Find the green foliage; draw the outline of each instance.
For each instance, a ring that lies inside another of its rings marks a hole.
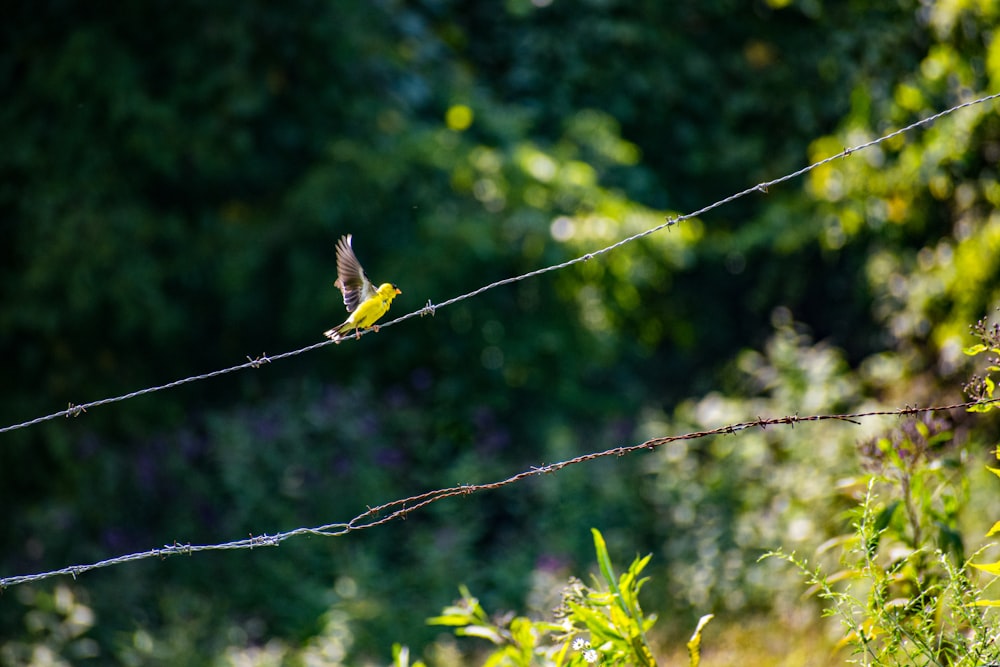
[[[983,318],[972,327],[973,334],[982,342],[964,349],[965,355],[976,356],[986,353],[993,355],[988,357],[987,364],[984,375],[974,375],[966,386],[967,395],[979,402],[968,408],[969,412],[984,413],[989,412],[997,407],[993,393],[996,386],[990,374],[1000,371],[1000,359],[995,355],[1000,355],[1000,325],[995,323],[990,327]],[[992,563],[969,563],[972,567],[995,576],[1000,576],[1000,562]],[[975,604],[986,607],[1000,607],[1000,600],[978,599]],[[996,521],[986,536],[992,536],[1000,532],[1000,521]],[[1000,469],[987,466],[988,470],[1000,478]],[[1000,447],[994,451],[1000,460]]]
[[[991,374],[1000,370],[1000,324],[994,323],[991,327],[984,318],[978,321],[972,328],[972,332],[981,342],[963,349],[964,354],[974,357],[988,353],[993,356],[987,357],[987,364],[982,375],[974,374],[965,387],[966,392],[971,400],[978,402],[967,409],[971,412],[986,413],[996,408],[994,395],[995,383]]]
[[[892,491],[882,495],[898,499],[882,508],[876,527],[879,531],[892,529],[892,533],[908,550],[917,551],[928,541],[960,563],[966,559],[957,517],[968,501],[968,484],[960,458],[953,450],[953,435],[947,422],[932,417],[907,422],[888,436],[872,439],[859,446],[862,465],[868,467],[875,478],[894,487]]]
[[[23,618],[25,626],[23,639],[16,639],[0,643],[0,667],[17,667],[25,665],[45,665],[62,666],[99,657],[101,652],[98,643],[88,635],[96,621],[92,609],[66,585],[58,585],[49,593],[25,587],[18,591],[16,597],[27,609]]]
[[[967,479],[955,460],[962,453],[954,446],[952,434],[937,422],[910,421],[890,435],[861,444],[862,461],[870,471],[866,480],[857,480],[863,491],[858,508],[853,512],[852,531],[828,542],[817,552],[820,559],[826,551],[838,554],[840,569],[830,572],[828,566],[811,566],[805,559],[779,551],[766,554],[792,562],[805,576],[811,592],[824,600],[826,614],[839,620],[843,634],[839,646],[850,646],[863,664],[884,665],[910,665],[919,664],[977,666],[997,659],[992,629],[996,619],[981,610],[981,591],[965,571],[966,561],[962,535],[958,529],[958,517],[967,504]]]
[[[496,647],[483,661],[484,666],[584,665],[589,663],[650,666],[658,664],[645,635],[655,621],[655,616],[644,615],[638,600],[640,591],[647,578],[638,578],[649,562],[650,556],[635,559],[620,577],[616,577],[603,536],[598,530],[592,530],[600,577],[591,588],[574,577],[563,591],[561,604],[552,621],[535,621],[523,616],[492,619],[465,586],[461,587],[462,599],[443,610],[442,614],[428,620],[429,624],[456,628],[455,635],[485,639]],[[700,633],[704,626],[702,621],[692,640],[692,665],[696,667],[699,656]]]
[[[690,442],[676,442],[650,455],[645,465],[648,475],[641,480],[643,495],[654,508],[651,518],[661,539],[659,552],[672,564],[656,576],[665,578],[674,610],[692,624],[702,609],[744,614],[794,595],[787,577],[778,571],[752,567],[762,549],[781,543],[798,549],[817,546],[834,535],[838,518],[854,501],[840,490],[842,480],[854,473],[857,429],[847,423],[825,422],[785,428],[753,428],[739,433]],[[814,342],[801,325],[790,322],[784,310],[774,314],[775,331],[759,351],[746,351],[733,362],[718,391],[679,404],[672,412],[646,410],[638,432],[646,438],[667,433],[696,432],[768,416],[850,412],[863,407],[869,375],[849,368],[840,351],[823,342]]]
[[[692,635],[687,644],[690,658],[691,667],[699,667],[701,656],[700,658],[702,632],[705,627],[715,616],[710,614],[702,617],[699,621],[694,633]]]
[[[402,287],[393,315],[586,252],[787,171],[984,90],[997,90],[996,3],[778,1],[461,3],[223,2],[132,6],[14,3],[3,16],[0,75],[0,305],[0,424],[310,344],[344,315],[333,281],[333,241],[350,231],[368,272]],[[803,192],[791,183],[562,271],[523,281],[353,343],[7,434],[0,444],[0,571],[33,572],[175,542],[214,542],[351,517],[368,505],[451,484],[498,479],[529,466],[643,438],[742,418],[922,402],[947,394],[962,369],[958,333],[996,300],[996,109],[983,105],[813,173]],[[585,527],[606,524],[608,539],[655,553],[656,578],[670,591],[662,612],[686,628],[705,607],[741,613],[770,609],[788,582],[745,566],[763,548],[783,543],[805,548],[835,533],[845,494],[829,495],[852,465],[849,426],[824,424],[785,433],[757,432],[569,470],[509,493],[442,504],[399,525],[337,541],[303,540],[279,548],[114,568],[79,579],[69,588],[97,619],[86,633],[109,663],[289,662],[327,654],[347,662],[386,658],[384,636],[427,641],[416,611],[448,594],[460,573],[491,607],[517,608],[547,563],[578,566],[587,552]],[[0,605],[0,635],[20,652],[49,642],[23,628],[30,602]],[[885,520],[904,522],[902,505]]]
[[[1000,561],[991,563],[970,563],[971,567],[987,573],[996,577],[1000,575]],[[1000,607],[1000,600],[992,599],[979,599],[974,603],[978,606],[989,607]],[[1000,521],[996,521],[986,536],[993,536],[1000,532]],[[1000,469],[996,468],[988,467],[988,470],[1000,478]],[[996,458],[1000,459],[1000,453],[999,451]]]
[[[842,253],[846,248],[864,249],[864,268],[855,275],[866,280],[875,315],[895,341],[898,355],[917,372],[939,355],[949,377],[956,371],[965,327],[997,301],[998,264],[993,249],[997,238],[997,220],[993,212],[1000,196],[994,157],[983,141],[993,142],[998,130],[994,104],[963,116],[941,119],[923,133],[898,138],[881,148],[835,161],[809,173],[808,189],[817,202],[818,240],[828,252]],[[1000,68],[991,22],[997,14],[997,2],[980,3],[936,3],[925,16],[930,43],[909,74],[873,87],[869,82],[854,88],[851,108],[837,133],[814,141],[810,158],[821,159],[881,133],[886,119],[898,126],[927,115],[958,90],[997,90]]]

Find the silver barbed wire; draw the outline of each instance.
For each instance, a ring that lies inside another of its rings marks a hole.
[[[800,423],[836,421],[859,425],[861,419],[879,416],[911,416],[925,413],[949,411],[1000,402],[1000,398],[939,406],[909,407],[841,414],[795,415],[773,418],[758,418],[705,430],[650,439],[638,444],[614,447],[598,452],[593,452],[555,463],[535,466],[500,481],[477,484],[466,484],[434,490],[372,507],[344,523],[332,523],[310,528],[304,527],[273,534],[264,533],[225,543],[198,545],[176,542],[156,548],[97,561],[34,574],[0,577],[0,592],[10,587],[60,576],[76,577],[93,570],[151,558],[165,559],[170,556],[187,555],[208,551],[253,549],[263,547],[276,547],[290,538],[301,536],[336,537],[388,523],[445,498],[469,495],[490,490],[496,490],[532,477],[554,473],[566,467],[612,456],[619,457],[644,451],[652,451],[670,443],[719,436],[731,435],[753,428],[765,429],[770,426],[792,426]]]
[[[773,180],[760,183],[690,213],[668,217],[664,223],[625,238],[613,244],[558,264],[544,267],[527,273],[493,282],[467,293],[452,298],[435,305],[429,300],[424,307],[380,325],[380,329],[395,325],[417,316],[434,315],[437,310],[477,296],[492,289],[572,266],[584,262],[689,219],[694,218],[755,192],[767,193],[771,187],[796,178],[828,163],[874,146],[923,126],[962,109],[1000,98],[1000,92],[962,103],[867,142],[845,149],[841,152]],[[299,349],[271,356],[264,355],[235,366],[185,378],[121,395],[78,405],[70,403],[67,409],[20,423],[0,428],[0,434],[32,426],[62,417],[76,417],[92,408],[117,402],[242,370],[259,367],[264,363],[276,361],[308,352],[335,343],[331,340],[326,340]],[[370,329],[359,331],[359,336],[371,333]]]

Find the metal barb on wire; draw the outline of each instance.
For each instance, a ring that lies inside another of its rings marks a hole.
[[[764,428],[770,425],[793,425],[798,422],[840,421],[859,424],[861,419],[878,416],[901,416],[903,411],[886,409],[846,414],[824,414],[801,417],[797,415],[772,418],[757,417],[748,421],[729,424],[710,429],[678,435],[653,438],[634,445],[618,446],[599,452],[593,452],[548,465],[534,466],[500,481],[478,484],[466,484],[440,489],[393,501],[374,507],[368,506],[364,512],[345,523],[333,523],[311,528],[302,527],[282,533],[253,535],[243,539],[219,544],[197,545],[175,542],[160,548],[124,555],[87,564],[69,566],[55,570],[33,574],[0,577],[0,592],[9,587],[60,576],[77,576],[96,569],[152,558],[164,559],[174,555],[191,555],[205,551],[248,549],[263,546],[276,547],[289,538],[307,535],[327,537],[339,537],[354,531],[375,527],[399,519],[404,519],[411,513],[445,498],[470,495],[484,491],[495,490],[517,483],[527,478],[556,472],[566,467],[612,456],[618,457],[647,450],[652,451],[670,443],[731,434],[754,427]],[[905,414],[914,415],[924,413],[949,411],[984,404],[1000,402],[1000,398],[984,401],[972,401],[944,406],[918,407],[907,406]]]
[[[35,425],[47,421],[61,417],[77,416],[91,408],[123,401],[151,393],[174,388],[185,384],[208,379],[241,370],[252,368],[258,368],[264,363],[268,363],[308,352],[312,350],[332,343],[333,341],[326,340],[300,349],[268,357],[263,355],[255,359],[250,359],[244,363],[227,368],[189,377],[164,384],[135,391],[120,396],[103,399],[79,405],[72,404],[65,410],[18,424],[0,428],[0,433],[7,432]]]
[[[256,358],[251,358],[248,354],[247,358],[252,368],[259,368],[265,363],[270,363],[271,359],[267,357],[266,353],[262,353],[261,355]]]
[[[433,315],[436,310],[476,296],[492,289],[561,269],[592,259],[632,242],[689,219],[694,218],[755,192],[767,193],[770,188],[798,177],[832,161],[871,147],[935,121],[962,109],[1000,98],[1000,92],[957,105],[870,141],[845,149],[841,152],[773,180],[761,183],[729,196],[688,214],[669,217],[661,224],[623,239],[611,245],[555,265],[545,267],[517,276],[499,280],[436,305],[428,301],[428,305],[379,326],[385,328],[418,316]],[[126,400],[147,394],[249,368],[259,368],[261,363],[279,360],[304,353],[339,341],[326,340],[300,349],[265,358],[252,359],[245,363],[219,370],[132,392],[121,396],[103,399],[77,406],[71,405],[65,410],[17,424],[0,428],[0,434],[35,425],[60,417],[77,416],[88,409]],[[372,329],[360,330],[359,335],[367,335]]]

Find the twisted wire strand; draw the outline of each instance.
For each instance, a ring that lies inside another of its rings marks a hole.
[[[392,326],[417,316],[433,315],[437,310],[477,296],[492,289],[569,267],[607,253],[622,246],[692,218],[697,217],[755,192],[767,193],[770,188],[803,175],[825,164],[877,145],[963,109],[1000,98],[1000,92],[962,103],[867,142],[845,149],[841,152],[775,179],[757,184],[690,213],[667,218],[665,222],[623,239],[611,245],[555,265],[547,266],[530,272],[496,281],[469,292],[436,304],[429,302],[424,307],[382,324],[380,328]],[[302,354],[335,342],[326,340],[299,349],[271,356],[263,354],[254,359],[248,358],[248,362],[227,368],[185,378],[121,395],[78,405],[70,404],[66,409],[20,423],[0,428],[0,434],[35,425],[62,417],[77,417],[89,409],[113,403],[242,370],[259,367],[263,364]],[[360,336],[372,333],[370,329],[359,331]]]
[[[151,558],[165,559],[169,556],[193,554],[208,551],[252,549],[262,547],[276,547],[288,539],[301,536],[340,537],[349,533],[379,526],[405,517],[413,512],[449,497],[464,496],[505,487],[532,477],[555,473],[566,467],[613,456],[619,457],[644,451],[652,451],[674,442],[735,434],[753,428],[765,429],[771,426],[793,426],[802,423],[829,421],[838,421],[858,425],[862,419],[879,416],[908,416],[936,412],[943,412],[1000,402],[998,398],[984,401],[970,401],[951,405],[879,410],[843,414],[795,415],[773,418],[759,418],[695,432],[652,438],[641,443],[593,452],[555,463],[533,467],[498,481],[478,484],[465,484],[431,491],[371,507],[347,522],[326,524],[315,527],[303,527],[273,534],[264,533],[225,543],[197,545],[177,542],[160,547],[85,564],[74,565],[35,574],[19,575],[0,578],[0,591],[12,586],[43,580],[58,576],[78,576],[93,570]]]

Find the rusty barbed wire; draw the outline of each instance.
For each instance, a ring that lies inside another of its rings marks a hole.
[[[1000,92],[959,104],[870,141],[848,148],[836,154],[778,178],[755,185],[690,213],[669,217],[661,224],[628,237],[608,246],[561,263],[545,267],[520,275],[496,281],[469,292],[436,304],[429,300],[423,308],[411,312],[380,325],[384,329],[417,316],[434,315],[437,310],[476,296],[489,290],[578,264],[615,250],[619,247],[708,212],[755,192],[767,193],[772,186],[794,179],[828,163],[876,145],[925,125],[962,109],[1000,98]],[[77,405],[70,403],[67,409],[16,424],[0,427],[0,434],[32,426],[62,417],[77,417],[92,408],[117,402],[246,369],[258,369],[263,364],[302,354],[335,342],[326,340],[299,349],[271,356],[264,355],[235,366],[189,377],[117,396]],[[361,330],[358,335],[367,335],[372,330]]]
[[[685,434],[653,438],[638,444],[615,447],[597,452],[593,452],[555,463],[536,466],[499,481],[476,484],[466,484],[434,490],[372,507],[346,522],[325,524],[317,527],[303,527],[273,534],[264,533],[225,543],[198,545],[177,542],[161,547],[115,557],[87,564],[73,565],[41,573],[0,577],[0,592],[10,587],[60,576],[77,576],[93,570],[151,558],[165,559],[170,556],[187,555],[208,551],[252,549],[263,547],[276,547],[290,538],[301,536],[338,537],[357,531],[379,526],[404,517],[422,508],[449,497],[469,495],[502,488],[532,477],[554,473],[566,467],[613,456],[619,457],[644,451],[652,451],[670,443],[716,436],[734,435],[744,430],[822,421],[839,421],[858,425],[862,419],[879,416],[909,416],[932,412],[942,412],[1000,402],[999,398],[983,401],[972,401],[944,406],[910,407],[841,414],[826,414],[803,416],[794,415],[772,418],[758,418]]]

